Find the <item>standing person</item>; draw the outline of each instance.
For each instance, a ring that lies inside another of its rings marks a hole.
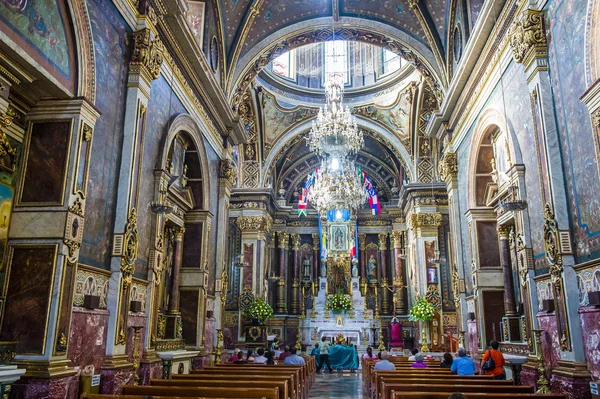
[[[486,375],[493,375],[495,380],[506,380],[506,375],[504,371],[505,360],[503,354],[499,350],[499,343],[493,339],[490,343],[490,348],[487,350],[482,359],[482,368]],[[490,369],[483,369],[490,358],[493,359],[494,367]]]
[[[261,348],[257,350],[257,352],[258,356],[254,358],[254,363],[257,364],[263,364],[265,363],[267,359],[264,355],[265,351],[265,350]]]
[[[329,359],[329,348],[330,346],[328,341],[327,343],[327,338],[324,336],[319,344],[319,363],[316,372],[319,373],[324,363],[326,364],[330,373],[333,373],[333,369],[331,367]]]
[[[452,366],[453,360],[454,360],[452,355],[450,353],[446,352],[447,353],[444,353],[442,362],[440,364],[440,368],[449,368]]]
[[[389,356],[388,352],[387,351],[378,352],[381,359],[381,361],[377,362],[372,370],[376,371],[381,370],[387,371],[391,371],[396,370],[396,369],[395,365],[388,360]]]
[[[474,362],[471,358],[466,356],[466,350],[463,348],[459,348],[457,353],[459,358],[454,359],[450,367],[451,371],[458,375],[462,375],[469,376],[474,375],[475,371],[475,366]]]
[[[415,361],[411,366],[411,368],[427,368],[428,366],[424,361],[425,359],[423,355],[422,354],[418,354],[416,355],[415,356]]]

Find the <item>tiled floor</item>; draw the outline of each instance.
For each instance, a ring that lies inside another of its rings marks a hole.
[[[362,374],[360,373],[355,373],[346,372],[342,373],[335,373],[331,374],[327,373],[323,374],[317,374],[315,383],[312,387],[307,398],[353,398],[360,399],[367,398],[366,394],[363,397]]]

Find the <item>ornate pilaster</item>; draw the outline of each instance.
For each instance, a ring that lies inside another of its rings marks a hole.
[[[361,275],[362,281],[366,283],[366,261],[367,263],[366,256],[366,233],[358,233],[359,245],[360,258],[361,270]]]
[[[300,256],[299,252],[300,248],[300,234],[291,234],[293,257],[293,277],[291,286],[292,288],[292,294],[291,307],[290,312],[293,314],[298,314],[299,311],[300,283],[299,275],[300,271]]]
[[[405,301],[403,292],[405,279],[404,272],[403,248],[402,248],[404,233],[403,231],[395,230],[392,233],[394,241],[394,267],[395,273],[393,281],[394,305],[394,309],[395,313],[404,314],[406,313]]]
[[[517,315],[514,293],[514,284],[512,274],[512,269],[510,252],[509,237],[508,229],[503,226],[497,226],[498,237],[499,241],[499,247],[500,261],[503,272],[504,288],[504,303],[505,315],[512,317]]]
[[[175,230],[173,264],[173,270],[169,306],[169,313],[175,314],[179,312],[179,298],[180,296],[179,291],[180,277],[183,258],[183,239],[185,231],[185,228],[176,228]]]
[[[430,236],[437,236],[438,229],[441,225],[442,221],[442,217],[441,213],[437,212],[431,213],[426,213],[421,212],[417,213],[413,213],[409,220],[409,228],[415,230],[417,237]]]
[[[380,277],[382,296],[381,310],[383,314],[389,314],[390,310],[389,303],[389,295],[388,286],[389,284],[387,274],[387,247],[388,233],[378,233],[378,245],[380,260]]]
[[[544,27],[544,17],[542,11],[531,9],[524,9],[514,21],[510,29],[509,35],[510,39],[510,45],[513,53],[513,57],[516,62],[524,65],[526,70],[531,74],[541,70],[547,70],[547,44],[546,35]]]
[[[287,254],[286,251],[288,246],[289,238],[289,234],[285,232],[278,232],[278,247],[280,251],[279,262],[279,279],[277,283],[276,307],[275,312],[281,314],[286,313],[286,301],[285,278],[285,274]]]
[[[242,232],[242,244],[244,261],[248,264],[243,269],[242,282],[241,286],[243,290],[251,290],[256,297],[259,297],[264,284],[262,280],[265,268],[266,234],[270,229],[272,224],[272,219],[270,215],[266,214],[260,215],[240,215],[236,220],[236,224]]]
[[[320,241],[318,233],[313,233],[312,235],[313,247],[313,281],[318,281],[319,271],[319,267],[320,245]]]

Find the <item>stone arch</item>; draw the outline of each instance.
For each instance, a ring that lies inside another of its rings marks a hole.
[[[279,55],[294,48],[313,43],[326,41],[332,39],[331,23],[330,18],[319,18],[293,24],[274,33],[265,38],[239,59],[234,60],[236,67],[232,73],[227,90],[233,108],[237,109],[242,99],[244,92],[260,71]],[[440,67],[436,62],[431,49],[414,39],[405,32],[380,22],[350,17],[344,17],[339,20],[340,26],[353,26],[353,28],[342,28],[336,31],[337,38],[344,40],[361,41],[380,46],[400,55],[410,63],[414,65],[434,91],[441,102],[445,85]]]
[[[171,144],[179,133],[184,132],[189,136],[198,154],[198,158],[200,165],[201,178],[203,183],[202,188],[202,202],[201,209],[208,210],[210,201],[209,178],[209,169],[205,145],[204,144],[203,135],[199,127],[193,118],[187,114],[179,114],[171,121],[165,140],[158,168],[163,169],[167,168],[167,159]]]
[[[410,181],[414,181],[416,174],[412,160],[408,152],[397,137],[379,125],[367,119],[356,116],[358,126],[368,129],[391,144],[400,156],[399,160],[403,167],[406,174]],[[265,161],[262,168],[260,186],[266,185],[268,173],[277,155],[285,146],[298,136],[311,129],[313,119],[309,119],[295,126],[286,133],[274,144]]]
[[[93,38],[87,5],[85,0],[69,0],[68,2],[75,35],[75,40],[77,51],[78,70],[77,93],[77,97],[83,97],[92,103],[95,103],[95,84],[96,80],[95,69],[95,54]]]
[[[516,137],[503,115],[497,109],[488,109],[479,116],[471,140],[468,171],[471,171],[467,180],[468,203],[470,208],[474,208],[481,207],[477,205],[477,173],[471,173],[478,170],[478,164],[480,156],[481,145],[495,129],[508,133],[510,156],[514,163],[522,163],[522,156],[518,146]]]
[[[600,78],[600,26],[597,21],[600,21],[600,0],[589,0],[586,22],[585,44],[586,62],[586,82],[589,87]]]

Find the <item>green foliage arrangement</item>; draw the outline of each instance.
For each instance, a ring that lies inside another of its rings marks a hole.
[[[249,305],[248,311],[246,316],[254,319],[258,319],[261,323],[265,321],[273,318],[274,316],[273,308],[262,298],[258,298]]]
[[[424,297],[419,297],[416,301],[413,306],[409,311],[408,315],[410,321],[419,321],[423,322],[432,320],[436,313],[434,305],[426,300]]]
[[[337,293],[332,295],[328,298],[327,305],[328,309],[332,310],[335,313],[340,312],[344,312],[348,311],[352,309],[352,302],[351,298],[347,296],[342,293]]]

